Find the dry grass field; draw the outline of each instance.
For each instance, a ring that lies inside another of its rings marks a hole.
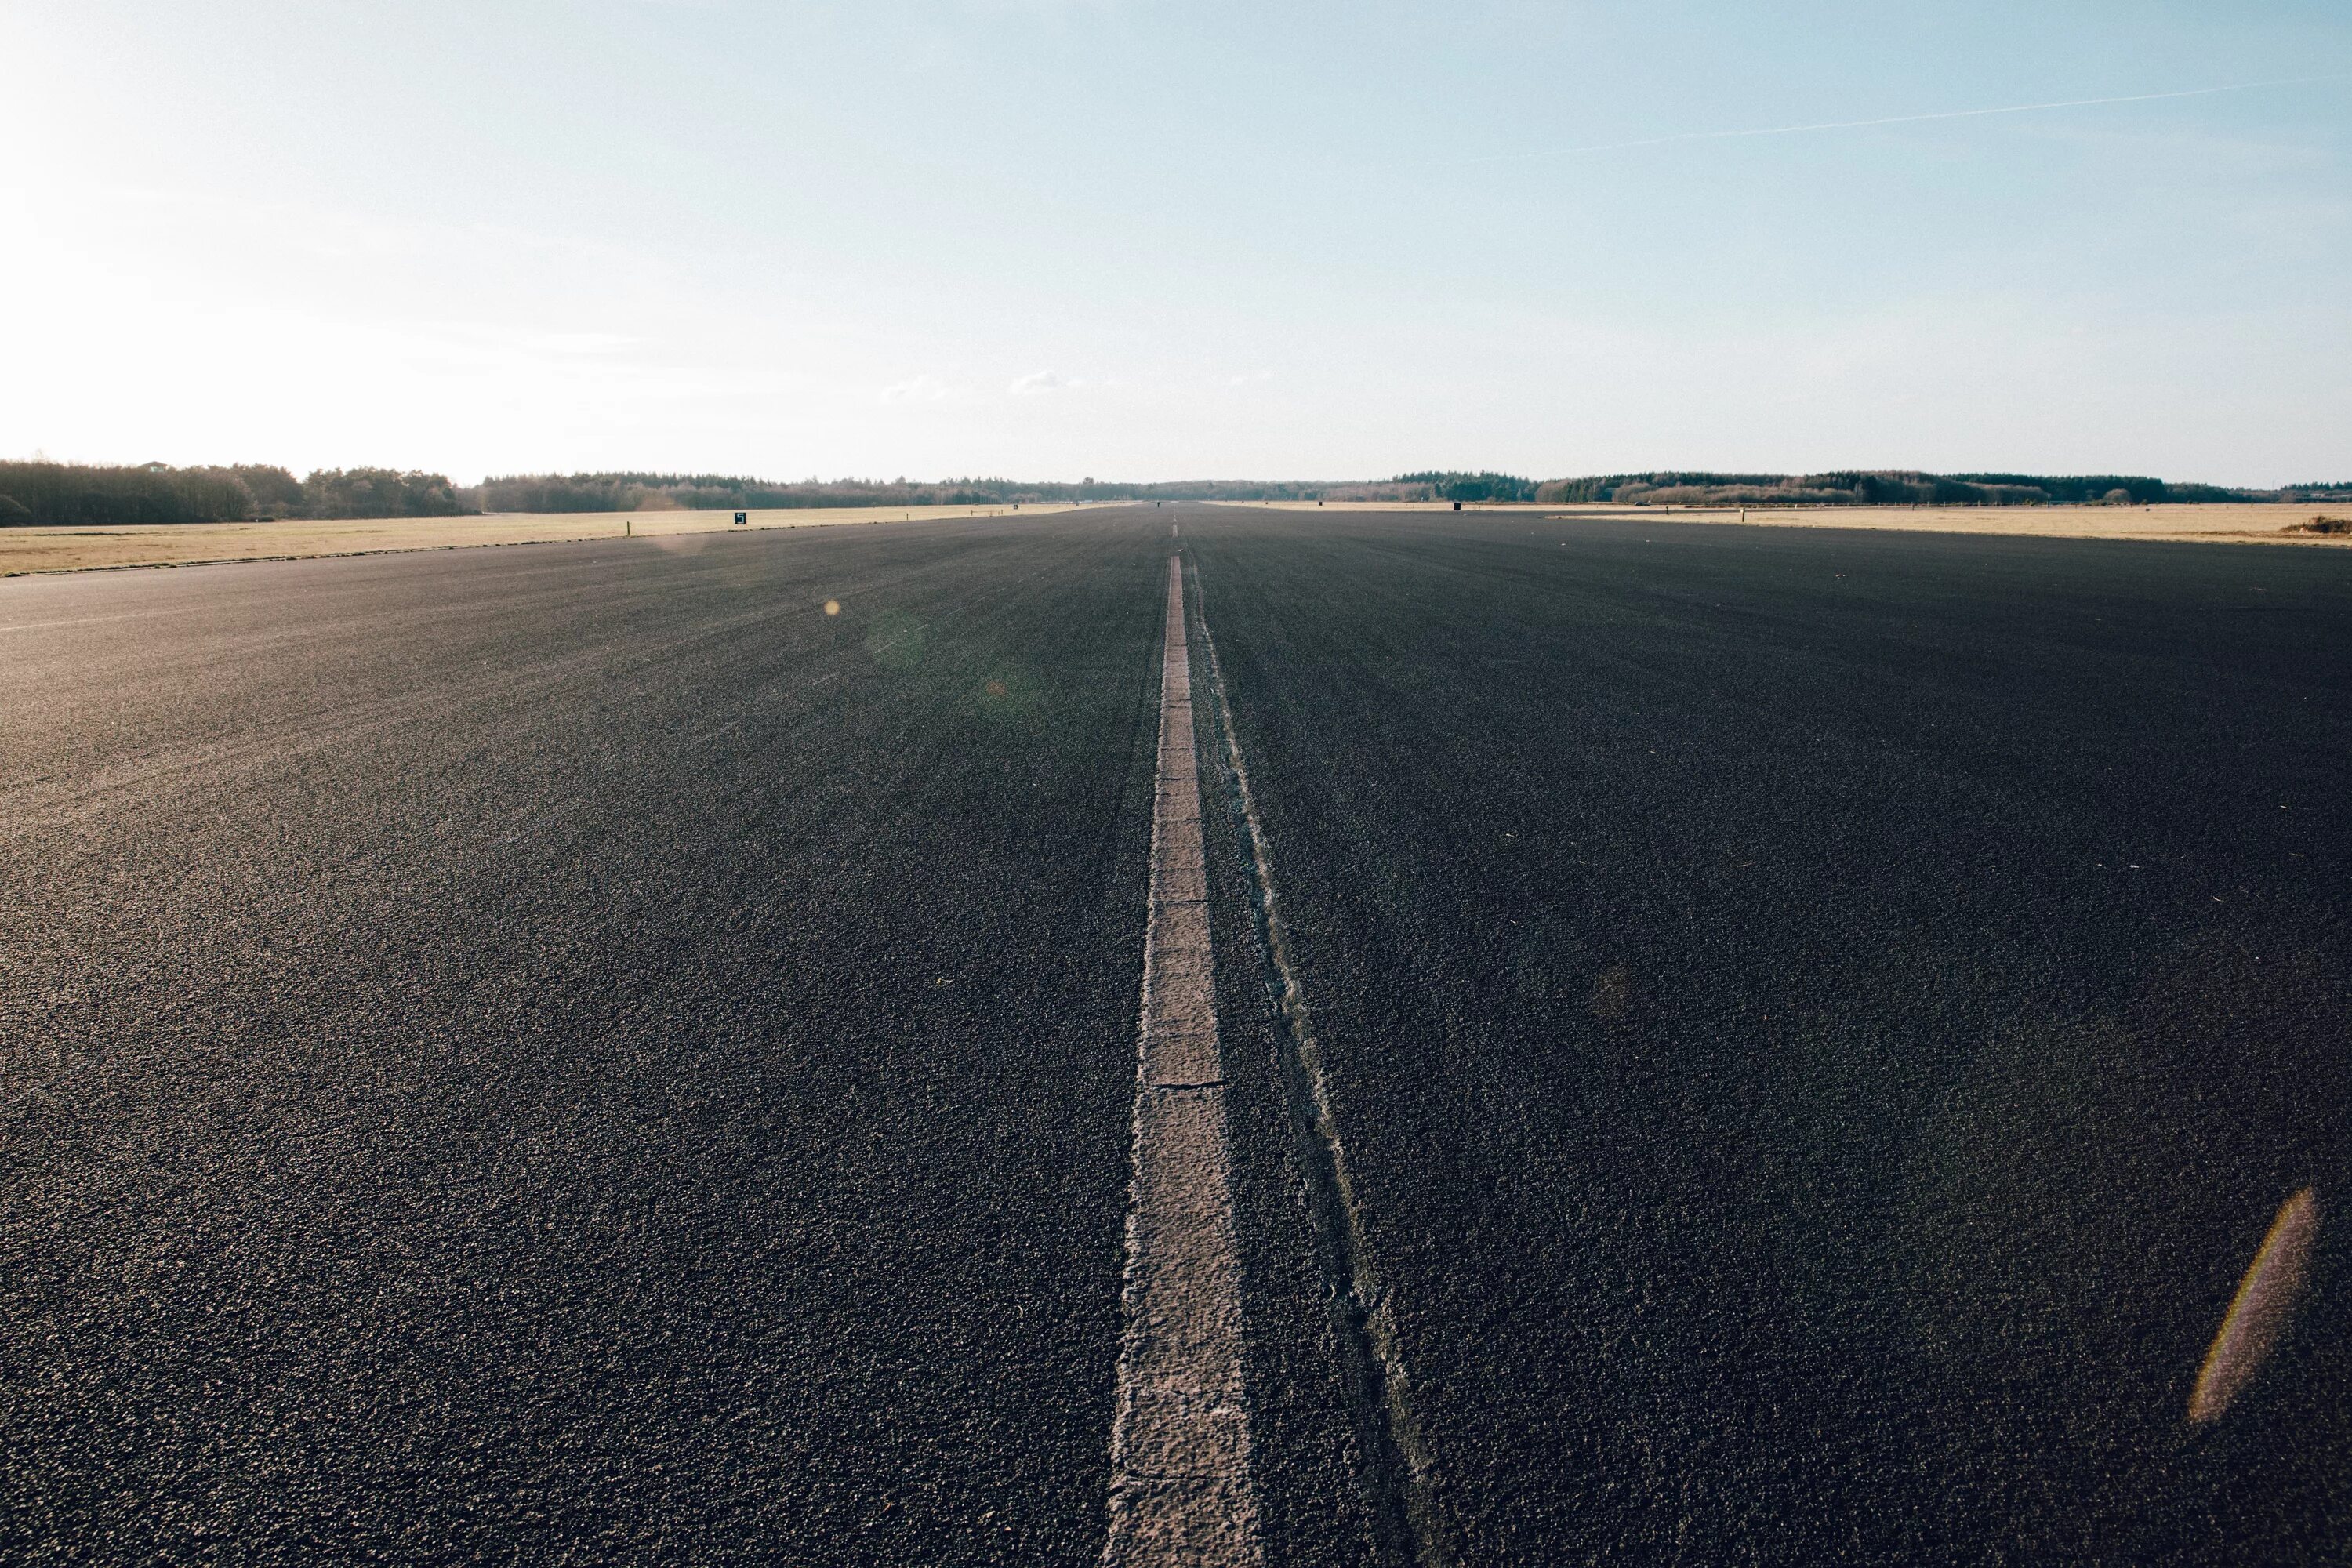
[[[0,574],[149,567],[637,537],[667,548],[695,548],[702,536],[734,529],[729,512],[669,510],[630,513],[500,514],[479,517],[287,521],[152,526],[0,529]],[[2151,507],[1735,509],[1550,505],[1475,506],[1478,512],[1510,511],[1547,519],[1655,518],[1694,522],[2022,535],[2352,546],[2352,531],[2297,532],[2315,519],[2352,513],[2352,507],[2270,503]],[[761,510],[751,512],[746,530],[843,526],[904,521],[1014,515],[1014,509],[1002,504],[983,506]],[[1331,502],[1327,510],[1449,511],[1446,503]],[[1018,509],[1024,516],[1073,509],[1066,504],[1030,504]],[[1315,510],[1313,502],[1245,503],[1283,510]]]
[[[1738,509],[1520,504],[1469,507],[1465,510],[1520,512],[1554,520],[1654,518],[1694,522],[2063,537],[2330,545],[2352,545],[2352,527],[2335,532],[2301,531],[2316,519],[2352,518],[2352,506],[2340,503],[2227,503],[2144,507],[1885,508]],[[1448,511],[1449,503],[1334,501],[1326,510]],[[1285,510],[1315,510],[1314,502],[1259,503]]]
[[[1710,510],[1675,509],[1674,517],[1680,520],[1762,525],[2066,537],[2337,545],[2352,543],[2352,532],[2323,533],[2298,531],[2316,518],[2352,514],[2352,507],[2322,504],[2227,503],[2138,507],[1755,509]],[[1573,516],[1591,511],[1649,516],[1664,509],[1551,509],[1548,515]]]
[[[34,573],[149,567],[637,537],[660,547],[694,548],[708,533],[733,531],[730,512],[668,510],[631,513],[546,514],[107,527],[0,529],[0,577]],[[746,530],[837,526],[904,521],[1013,515],[1008,505],[761,510],[750,512]],[[1020,507],[1021,515],[1070,510],[1063,505],[1039,504]]]

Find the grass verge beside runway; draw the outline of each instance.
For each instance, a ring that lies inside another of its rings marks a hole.
[[[736,531],[730,511],[667,510],[637,513],[502,514],[477,517],[269,521],[67,528],[0,528],[0,577],[30,574],[310,558],[635,537],[682,547],[698,535]],[[751,511],[741,531],[910,521],[1043,515],[1074,509],[1061,504],[849,509],[794,509]]]
[[[2352,545],[2352,530],[2311,531],[2314,521],[2341,521],[2352,509],[2341,503],[2226,503],[2119,507],[2095,506],[1997,507],[1823,507],[1794,509],[1559,504],[1476,505],[1456,515],[1447,503],[1417,502],[1352,506],[1263,502],[1265,510],[1378,513],[1444,513],[1470,519],[1522,516],[1583,523],[1641,521],[2000,535],[2004,536],[2282,544],[2339,548]]]

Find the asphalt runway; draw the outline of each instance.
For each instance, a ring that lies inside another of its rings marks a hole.
[[[2346,778],[2352,775],[2352,562],[2268,550],[1440,516],[1203,510],[1182,522],[1360,1191],[1364,1228],[1389,1287],[1450,1549],[1464,1562],[2334,1562],[2352,1541],[2352,1374],[2343,1332],[2352,1146]],[[2324,1211],[2302,1314],[2234,1409],[2200,1430],[2183,1419],[2201,1357],[2275,1210],[2307,1185]]]
[[[1654,1562],[2329,1561],[2352,1539],[2346,1191],[2352,562],[2314,551],[1170,506],[967,521],[11,580],[0,586],[0,1548],[6,1561],[1093,1563],[1104,1546],[1170,548],[1183,548],[1258,1526],[1269,1563]],[[2307,1186],[2320,1215],[2301,1308],[2233,1406],[2201,1427],[2184,1417],[2200,1359],[2275,1211]],[[1298,1027],[1310,1027],[1350,1185],[1302,1127]],[[1377,1311],[1327,1288],[1351,1262],[1378,1269]],[[1379,1397],[1386,1376],[1413,1416],[1408,1457]]]
[[[1050,527],[959,524],[459,552],[14,581],[0,591],[6,747],[0,820],[0,1037],[6,1053],[0,1209],[0,1558],[12,1562],[1086,1562],[1100,1547],[1167,555],[1131,521],[1087,518]]]

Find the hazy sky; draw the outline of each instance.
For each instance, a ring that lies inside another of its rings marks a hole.
[[[1236,5],[1219,0],[7,0],[0,16],[0,456],[430,467],[468,481],[488,471],[623,468],[838,476],[1360,477],[1427,467],[1498,468],[1538,477],[1675,466],[1779,470],[1835,466],[2137,472],[2249,484],[2352,477],[2352,5],[2326,3],[1605,4]],[[1765,135],[1706,135],[2312,79],[2242,91]]]

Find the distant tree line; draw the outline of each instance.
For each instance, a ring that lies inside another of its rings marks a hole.
[[[578,512],[679,510],[775,510],[883,506],[973,505],[1034,500],[1109,498],[1123,486],[1025,484],[1002,479],[956,479],[935,482],[862,479],[775,481],[740,476],[618,472],[562,475],[547,474],[491,477],[467,493],[479,510],[495,512]]]
[[[1538,487],[1532,479],[1494,472],[1429,471],[1398,476],[1395,484],[1422,484],[1430,488],[1430,500],[1465,502],[1520,502],[1535,500]]]
[[[248,521],[259,518],[339,518],[458,515],[472,510],[446,476],[377,468],[322,469],[301,480],[283,468],[254,465],[176,468],[159,463],[121,468],[39,462],[0,462],[0,525],[165,524]]]
[[[1148,500],[1310,500],[1331,487],[1303,482],[1219,480],[1139,483],[1083,479],[1073,483],[971,477],[935,481],[853,479],[777,481],[739,476],[617,472],[614,473],[515,475],[490,478],[466,493],[482,510],[494,512],[630,511],[669,510],[751,510],[949,505],[978,505]]]
[[[1135,483],[1086,479],[1076,482],[1026,481],[979,477],[932,481],[849,479],[783,482],[730,476],[643,473],[495,476],[465,494],[484,510],[505,512],[770,509],[1137,500],[1401,500],[1524,501],[1536,500],[1537,484],[1532,479],[1493,472],[1423,471],[1369,481],[1202,480]]]
[[[2169,481],[2141,476],[2042,476],[1980,473],[1945,475],[1897,469],[1894,471],[1837,471],[1798,476],[1667,471],[1547,480],[1536,488],[1536,499],[1544,502],[1606,502],[1673,505],[1814,506],[1989,506],[2179,503],[2278,499],[2282,493]]]
[[[191,523],[274,518],[435,517],[482,512],[606,512],[675,510],[725,510],[1139,500],[1442,501],[1781,506],[2135,504],[2260,500],[2352,500],[2352,484],[2298,486],[2273,491],[2176,483],[2138,476],[2052,477],[1983,473],[1944,475],[1902,470],[1845,470],[1803,475],[1655,471],[1538,481],[1493,471],[1426,470],[1361,481],[1020,481],[1001,478],[769,480],[740,476],[639,472],[510,475],[460,488],[444,475],[370,468],[318,470],[300,479],[283,468],[257,465],[175,468],[158,463],[120,468],[36,462],[0,463],[0,524]]]

